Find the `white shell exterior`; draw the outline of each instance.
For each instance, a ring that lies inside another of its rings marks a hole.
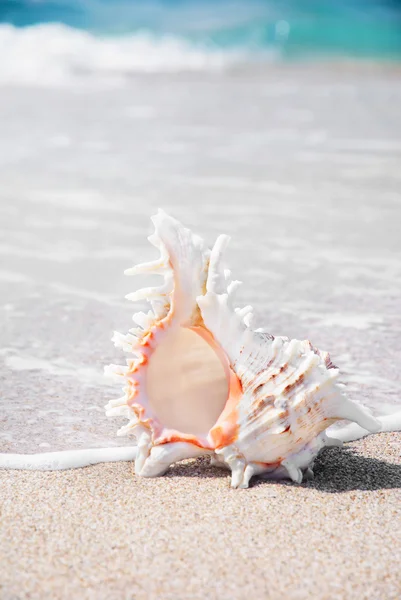
[[[248,487],[251,476],[262,473],[275,478],[287,477],[300,484],[305,473],[310,475],[314,459],[323,446],[342,444],[327,437],[324,430],[339,419],[347,419],[372,432],[380,430],[380,424],[364,407],[349,400],[337,382],[339,371],[331,362],[329,355],[314,348],[309,342],[273,336],[251,328],[252,307],[239,308],[234,305],[235,292],[241,282],[231,280],[230,273],[223,265],[223,254],[228,241],[227,236],[220,236],[210,253],[201,239],[160,210],[153,220],[156,232],[149,239],[161,252],[160,260],[128,270],[128,275],[149,272],[163,274],[164,284],[159,288],[148,288],[127,296],[133,301],[144,299],[151,301],[152,311],[134,315],[134,320],[140,326],[126,335],[115,334],[114,343],[137,356],[136,360],[128,360],[126,367],[111,366],[106,370],[124,381],[124,397],[109,402],[106,408],[109,416],[121,415],[129,418],[129,423],[118,431],[120,435],[133,434],[137,440],[136,474],[146,476],[156,476],[164,473],[173,462],[209,453],[214,463],[232,469],[232,487]],[[168,332],[181,327],[194,327],[207,333],[227,362],[227,375],[230,379],[230,394],[222,414],[207,435],[199,437],[165,428],[152,412],[146,393],[146,373],[152,353]]]

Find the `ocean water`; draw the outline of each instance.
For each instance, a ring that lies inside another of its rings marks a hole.
[[[259,324],[277,335],[311,339],[315,345],[330,352],[348,384],[349,395],[383,416],[401,407],[401,377],[396,358],[401,352],[401,245],[399,227],[401,220],[401,85],[399,57],[399,2],[302,2],[260,2],[93,2],[0,2],[0,56],[0,452],[31,452],[130,445],[130,440],[115,435],[123,420],[105,418],[103,406],[122,392],[103,378],[103,365],[124,361],[111,342],[113,330],[128,331],[134,307],[124,298],[137,284],[122,275],[125,268],[152,257],[146,238],[151,231],[149,218],[160,206],[212,243],[220,232],[233,236],[228,261],[234,275],[245,282],[239,301],[256,306]]]
[[[215,70],[258,67],[267,63],[279,61],[343,60],[347,59],[399,61],[401,57],[401,4],[396,0],[251,0],[161,0],[157,1],[101,0],[2,0],[0,7],[0,81],[19,83],[42,82],[59,83],[74,75],[80,78],[99,73],[105,76],[128,76],[138,72],[166,72],[188,70]]]

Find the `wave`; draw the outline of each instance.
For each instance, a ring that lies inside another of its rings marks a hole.
[[[250,0],[246,3],[240,0],[166,0],[133,3],[126,0],[42,0],[3,0],[0,4],[0,84],[60,85],[91,79],[120,81],[136,73],[169,73],[185,71],[219,71],[278,60],[294,61],[327,58],[351,58],[397,60],[401,59],[401,8],[396,1],[328,0],[319,7],[311,0],[306,0],[301,9],[297,0]]]
[[[0,23],[22,28],[46,24],[59,23],[76,30],[86,31],[96,36],[134,36],[145,30],[158,39],[168,36],[202,47],[212,44],[221,49],[245,48],[253,52],[258,52],[265,47],[279,49],[281,54],[292,59],[306,55],[339,55],[343,56],[396,59],[401,58],[401,0],[312,0],[217,0],[122,0],[0,0]]]
[[[101,37],[60,24],[48,24],[16,29],[13,25],[0,25],[0,56],[7,56],[7,60],[0,60],[0,84],[28,84],[43,85],[62,84],[94,77],[113,80],[126,77],[137,73],[150,73],[211,70],[218,71],[246,62],[250,57],[244,49],[221,49],[211,46],[192,44],[182,39],[171,36],[158,37],[145,32],[117,37]]]

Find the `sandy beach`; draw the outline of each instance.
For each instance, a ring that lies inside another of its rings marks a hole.
[[[102,600],[139,599],[289,599],[399,599],[401,587],[399,560],[401,549],[400,527],[401,513],[401,460],[399,450],[399,433],[378,435],[349,445],[344,449],[327,450],[317,461],[314,480],[303,485],[277,484],[257,480],[249,490],[230,490],[228,474],[210,466],[205,458],[172,467],[165,477],[154,480],[135,478],[132,463],[100,465],[74,471],[50,473],[1,472],[0,583],[0,597],[5,600],[21,599],[91,599]]]

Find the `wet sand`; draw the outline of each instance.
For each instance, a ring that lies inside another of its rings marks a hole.
[[[401,550],[401,460],[399,450],[399,433],[374,436],[339,449],[326,450],[317,461],[314,480],[300,486],[256,480],[250,490],[231,490],[227,473],[209,466],[206,458],[174,466],[164,478],[146,480],[135,477],[131,463],[106,464],[68,472],[41,473],[1,471],[0,594],[1,599],[145,599],[307,599],[399,599],[401,591],[399,560]]]

